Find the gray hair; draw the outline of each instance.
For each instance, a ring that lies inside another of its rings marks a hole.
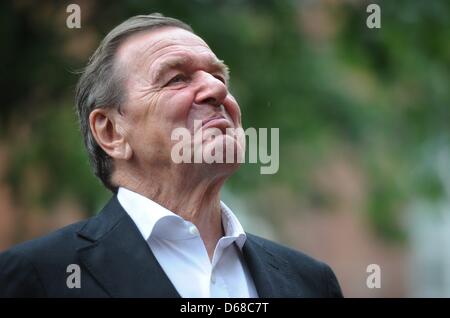
[[[111,177],[114,169],[112,158],[98,145],[93,136],[90,128],[89,119],[90,114],[94,109],[115,107],[120,113],[120,107],[126,100],[126,94],[123,83],[122,78],[118,73],[115,63],[115,57],[118,47],[131,35],[143,31],[161,28],[170,26],[184,29],[193,33],[192,28],[183,22],[174,18],[166,17],[158,13],[154,13],[147,15],[140,15],[129,18],[109,32],[91,57],[80,78],[77,85],[75,100],[81,131],[90,162],[95,174],[102,182],[105,186],[113,192],[117,192],[117,186],[112,183]]]

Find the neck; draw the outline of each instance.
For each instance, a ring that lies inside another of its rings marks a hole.
[[[117,184],[142,195],[158,203],[184,219],[193,223],[197,228],[204,243],[211,260],[218,241],[224,234],[222,226],[220,199],[220,190],[226,178],[225,176],[222,177],[204,176],[196,178],[185,171],[178,173],[171,173],[166,171],[163,173],[151,173],[151,176],[145,178],[139,177],[131,178],[129,173],[126,174],[128,178],[116,178]],[[143,176],[140,174],[134,174],[138,176]]]

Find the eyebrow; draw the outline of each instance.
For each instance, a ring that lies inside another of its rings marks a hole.
[[[193,58],[188,56],[177,56],[175,57],[169,58],[157,66],[157,67],[154,73],[153,80],[155,82],[159,81],[164,74],[168,71],[174,69],[180,69],[188,65],[196,63]],[[218,71],[224,74],[226,82],[230,81],[229,80],[229,67],[225,64],[223,60],[219,60],[213,57],[210,58],[209,57],[207,62],[209,70],[214,72]]]

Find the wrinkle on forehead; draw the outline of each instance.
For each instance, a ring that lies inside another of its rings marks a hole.
[[[133,35],[122,43],[118,49],[116,56],[118,61],[122,64],[135,64],[135,68],[148,67],[147,63],[151,64],[155,60],[157,56],[164,54],[167,50],[173,50],[175,45],[181,48],[188,48],[199,53],[202,51],[207,51],[213,53],[206,43],[198,36],[188,31],[174,27],[165,27],[160,29],[143,31]]]

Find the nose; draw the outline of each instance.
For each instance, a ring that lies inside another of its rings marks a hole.
[[[222,81],[210,74],[206,72],[201,72],[198,79],[199,81],[199,86],[197,94],[195,99],[195,103],[200,104],[206,104],[218,107],[222,104],[228,93],[227,87]]]

